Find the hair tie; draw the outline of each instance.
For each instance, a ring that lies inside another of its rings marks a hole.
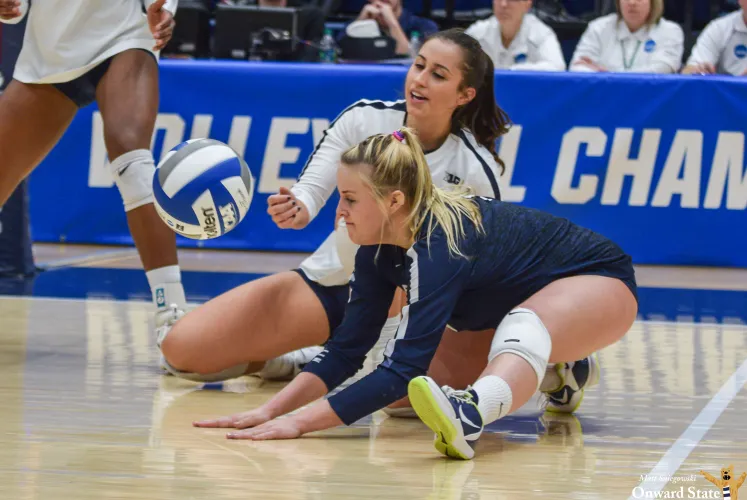
[[[404,143],[405,138],[403,134],[398,130],[395,130],[392,135],[396,138],[399,142]]]

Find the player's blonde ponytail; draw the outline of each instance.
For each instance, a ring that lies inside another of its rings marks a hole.
[[[341,160],[345,165],[369,165],[373,167],[371,175],[367,180],[376,198],[383,203],[385,195],[395,189],[403,192],[409,204],[410,211],[406,220],[408,228],[415,238],[427,220],[427,238],[429,241],[436,224],[441,226],[446,236],[449,249],[452,254],[463,256],[458,244],[465,234],[462,216],[464,216],[482,232],[481,215],[476,204],[466,196],[470,191],[461,187],[448,191],[437,188],[433,183],[425,157],[415,132],[408,128],[403,128],[391,134],[381,134],[372,136],[343,153]]]

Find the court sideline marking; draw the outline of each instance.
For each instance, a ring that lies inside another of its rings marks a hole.
[[[747,382],[747,358],[731,376],[669,449],[652,470],[648,473],[648,477],[660,477],[671,478],[706,434],[711,428]],[[657,492],[661,491],[670,482],[654,480],[640,482],[634,489],[636,495],[631,494],[628,500],[633,500],[643,498],[655,498]]]

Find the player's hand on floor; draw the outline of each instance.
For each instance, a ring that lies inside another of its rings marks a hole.
[[[227,439],[246,439],[258,441],[263,440],[296,439],[302,435],[301,429],[296,419],[292,417],[275,419],[253,428],[240,431],[232,432],[227,434]]]
[[[229,416],[195,422],[192,424],[196,427],[207,428],[229,428],[244,429],[260,425],[273,419],[269,412],[262,407],[249,411]]]
[[[0,0],[0,18],[6,20],[10,20],[20,16],[21,14],[21,5],[20,0]]]
[[[278,227],[282,229],[301,229],[307,226],[310,220],[308,209],[288,188],[281,187],[278,194],[272,195],[268,198],[268,207],[267,212]]]
[[[149,27],[156,41],[153,50],[158,51],[164,48],[172,37],[175,24],[173,14],[163,7],[166,0],[157,0],[147,8],[147,18]]]

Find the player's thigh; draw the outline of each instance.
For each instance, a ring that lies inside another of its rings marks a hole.
[[[593,275],[580,275],[561,279],[551,283],[524,302],[521,306],[532,310],[537,314],[550,334],[552,341],[552,349],[550,362],[568,362],[583,358],[619,340],[631,327],[637,314],[638,304],[631,290],[620,280],[612,277]]]
[[[27,84],[12,80],[0,97],[0,149],[2,153],[0,173],[0,206],[4,203],[19,182],[31,172],[43,159],[60,139],[77,112],[77,106],[67,97],[51,85]]]
[[[116,54],[110,62],[108,68],[96,87],[96,97],[103,119],[105,142],[111,159],[136,149],[150,149],[151,141],[159,104],[159,91],[158,66],[152,54],[144,50],[132,49]]]
[[[296,272],[284,272],[262,278],[242,285],[213,299],[187,314],[174,325],[161,345],[164,356],[172,366],[183,371],[209,372],[218,371],[237,364],[255,361],[264,361],[303,347],[322,344],[329,338],[330,330],[327,315],[318,297]]]

